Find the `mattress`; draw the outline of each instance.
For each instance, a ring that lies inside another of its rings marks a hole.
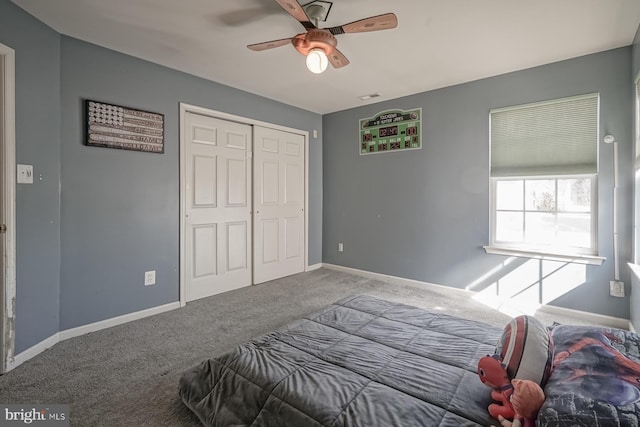
[[[185,372],[180,381],[179,393],[184,403],[208,426],[367,426],[486,426],[497,423],[488,415],[487,406],[491,403],[490,390],[478,380],[476,371],[479,358],[493,353],[503,328],[364,295],[357,295],[339,301],[288,325],[247,342],[219,356],[206,360]]]

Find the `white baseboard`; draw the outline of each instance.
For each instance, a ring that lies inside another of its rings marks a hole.
[[[538,311],[548,314],[554,314],[572,317],[605,326],[621,329],[629,329],[630,323],[628,319],[619,318],[611,316],[571,309],[567,308],[548,305],[543,305],[538,308]]]
[[[308,265],[305,271],[308,272],[312,271],[317,270],[323,267],[323,264],[321,263],[317,263],[319,264],[309,265]]]
[[[135,312],[77,327],[61,331],[20,353],[13,358],[13,362],[7,368],[7,372],[29,360],[58,343],[65,340],[92,332],[96,332],[105,329],[165,312],[180,308],[180,302],[172,303]]]
[[[60,336],[60,341],[108,328],[144,318],[165,312],[173,310],[180,307],[180,303],[178,302],[168,304],[151,308],[136,312],[123,315],[97,322],[61,331],[59,334]]]
[[[394,276],[371,272],[352,268],[325,263],[323,266],[328,269],[350,273],[373,279],[382,280],[405,285],[427,289],[448,294],[452,297],[459,297],[464,296],[469,297],[475,295],[475,292],[457,288],[426,282]]]
[[[7,372],[11,370],[34,357],[55,345],[60,341],[59,333],[57,333],[31,347],[15,356],[12,361],[7,368]]]
[[[477,294],[473,291],[445,286],[431,283],[376,273],[330,264],[322,264],[325,268],[354,274],[369,278],[381,280],[418,287],[448,294],[452,297],[456,298],[465,297],[470,298]],[[631,330],[632,326],[630,321],[626,319],[603,315],[589,312],[548,305],[543,305],[538,308],[539,311],[549,314],[554,314],[572,317],[614,328],[625,329]]]

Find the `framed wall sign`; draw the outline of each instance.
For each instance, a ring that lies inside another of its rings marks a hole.
[[[158,153],[164,153],[164,115],[116,105],[90,100],[85,100],[86,124],[86,145]]]
[[[422,147],[421,138],[421,125],[422,109],[419,108],[411,110],[389,110],[381,112],[372,117],[364,118],[359,121],[360,141],[359,140],[360,154],[363,155],[399,151],[420,149]]]

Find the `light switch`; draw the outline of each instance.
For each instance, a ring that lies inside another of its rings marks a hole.
[[[33,166],[31,165],[17,164],[17,183],[29,184],[33,184]]]

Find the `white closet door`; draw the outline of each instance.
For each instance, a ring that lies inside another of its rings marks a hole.
[[[305,152],[304,136],[297,134],[255,126],[254,131],[254,246],[254,284],[260,283],[304,271],[304,244],[305,216],[304,212]]]
[[[189,301],[251,285],[252,252],[251,247],[251,153],[252,131],[251,126],[186,112],[185,121],[186,164],[185,237],[186,300]]]

